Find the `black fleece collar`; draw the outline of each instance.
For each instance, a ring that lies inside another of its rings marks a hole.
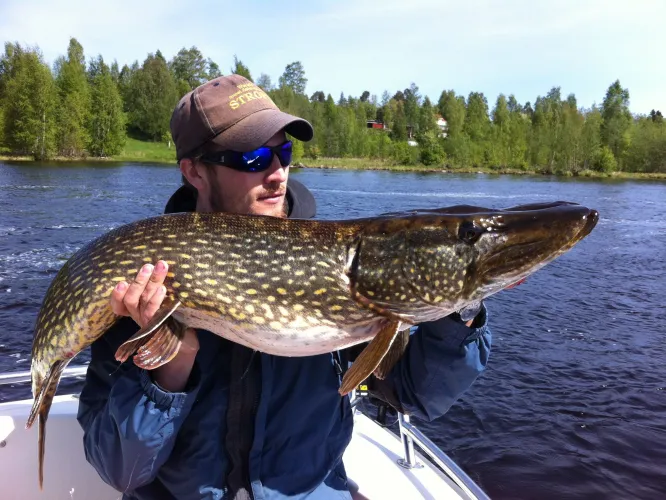
[[[288,181],[286,197],[289,209],[288,214],[288,218],[308,219],[316,216],[316,200],[310,191],[300,182],[290,178]],[[197,192],[194,188],[183,185],[171,196],[166,205],[164,213],[191,212],[196,211]]]

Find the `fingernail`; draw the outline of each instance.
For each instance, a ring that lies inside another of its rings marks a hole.
[[[116,289],[117,291],[121,292],[125,290],[127,286],[128,285],[124,282],[121,282],[117,284]]]
[[[165,270],[165,265],[163,261],[158,261],[155,267],[155,271],[157,272],[161,272]]]
[[[143,274],[148,274],[152,272],[153,268],[154,267],[150,264],[146,264],[142,267],[141,272]]]

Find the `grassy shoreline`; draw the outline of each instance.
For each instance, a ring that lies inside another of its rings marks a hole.
[[[530,175],[534,176],[547,175],[564,178],[574,177],[616,179],[637,179],[666,180],[666,173],[650,173],[616,172],[609,174],[587,170],[576,173],[560,174],[548,174],[535,169],[496,168],[478,167],[462,167],[447,165],[443,166],[407,165],[395,165],[387,161],[378,159],[352,158],[322,158],[315,160],[303,157],[300,161],[294,162],[294,167],[311,169],[372,170],[429,173],[462,174],[518,175]],[[122,153],[113,157],[99,158],[74,158],[58,157],[48,160],[48,163],[61,163],[65,164],[82,163],[104,163],[133,162],[167,164],[175,164],[175,149],[173,145],[169,147],[163,143],[147,142],[129,138]],[[35,161],[30,157],[12,156],[0,153],[0,161],[23,161],[30,162]]]
[[[586,178],[649,179],[666,180],[666,173],[646,173],[617,171],[609,174],[590,170],[586,170],[575,173],[549,173],[533,169],[519,169],[504,167],[491,168],[487,167],[466,167],[447,165],[431,166],[419,165],[396,165],[380,160],[357,158],[325,158],[314,160],[304,158],[300,162],[296,162],[295,166],[303,168],[314,169],[368,170],[431,173],[460,174],[518,175],[545,176],[553,176],[561,178],[567,178],[582,177]]]

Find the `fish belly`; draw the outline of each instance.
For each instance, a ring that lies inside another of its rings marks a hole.
[[[295,324],[285,324],[277,328],[266,325],[241,325],[236,321],[223,317],[215,317],[199,310],[191,308],[182,307],[173,313],[174,319],[192,328],[206,330],[230,341],[238,343],[255,350],[278,356],[296,357],[317,355],[331,352],[371,340],[381,328],[382,318],[360,324],[341,327],[318,324],[299,325]]]

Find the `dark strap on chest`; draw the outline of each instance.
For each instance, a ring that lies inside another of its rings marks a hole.
[[[231,367],[229,397],[227,412],[227,429],[225,445],[229,460],[229,467],[227,475],[227,485],[229,489],[229,498],[236,500],[249,500],[253,498],[249,474],[249,457],[254,437],[254,423],[260,395],[261,360],[259,355],[253,351],[239,344],[233,343],[231,347]]]

